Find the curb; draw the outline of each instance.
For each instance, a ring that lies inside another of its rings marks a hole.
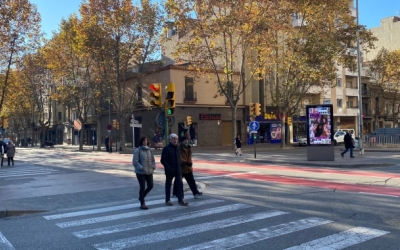
[[[277,161],[270,160],[256,159],[247,159],[249,158],[243,160],[246,162],[255,163],[260,163],[281,164],[289,165],[308,166],[328,167],[341,168],[352,168],[373,167],[387,167],[396,165],[397,164],[383,163],[370,163],[350,164],[343,164],[339,163],[335,164],[324,162],[297,162]]]

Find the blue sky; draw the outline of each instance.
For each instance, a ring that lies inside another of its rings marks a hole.
[[[46,33],[48,38],[50,38],[53,30],[58,30],[58,27],[62,18],[66,18],[73,13],[78,11],[81,0],[31,0],[32,3],[36,4],[41,15],[42,19],[42,30]],[[380,19],[391,16],[400,16],[400,0],[359,0],[359,18],[360,24],[366,25],[369,28],[380,26]]]

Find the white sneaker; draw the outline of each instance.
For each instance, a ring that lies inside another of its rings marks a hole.
[[[195,199],[198,199],[204,194],[201,192],[195,195],[194,196]]]

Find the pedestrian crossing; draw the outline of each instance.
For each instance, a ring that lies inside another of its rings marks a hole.
[[[59,173],[60,171],[56,169],[49,168],[36,166],[22,167],[16,166],[12,166],[14,167],[6,168],[1,168],[0,171],[0,178],[5,178],[3,179],[9,178],[11,179],[25,177],[30,177],[40,175],[46,175],[50,174]]]
[[[293,218],[289,212],[276,210],[267,210],[263,207],[242,203],[236,203],[226,200],[211,198],[207,199],[191,200],[189,207],[179,206],[164,206],[164,200],[153,200],[145,203],[151,208],[147,210],[140,210],[138,203],[84,210],[67,213],[55,214],[43,216],[44,219],[52,223],[62,230],[66,230],[77,238],[85,241],[96,249],[102,250],[109,249],[157,249],[161,247],[165,249],[195,250],[202,249],[223,249],[240,248],[279,237],[296,233],[301,233],[307,230],[320,230],[325,226],[335,224],[334,221],[316,217]],[[356,245],[389,234],[387,231],[363,227],[349,227],[350,229],[333,233],[327,229],[328,235],[299,244],[285,246],[281,249],[293,250],[308,249],[341,249]],[[198,239],[192,242],[186,239]],[[195,235],[203,235],[200,239]],[[282,223],[276,223],[282,219]]]

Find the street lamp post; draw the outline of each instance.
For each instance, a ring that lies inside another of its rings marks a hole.
[[[356,23],[357,27],[356,31],[357,47],[357,68],[358,74],[357,81],[359,93],[358,97],[359,115],[359,138],[358,142],[360,149],[360,155],[364,155],[363,140],[363,121],[362,104],[362,100],[361,79],[361,64],[360,47],[359,26],[359,13],[358,0],[356,0]]]

